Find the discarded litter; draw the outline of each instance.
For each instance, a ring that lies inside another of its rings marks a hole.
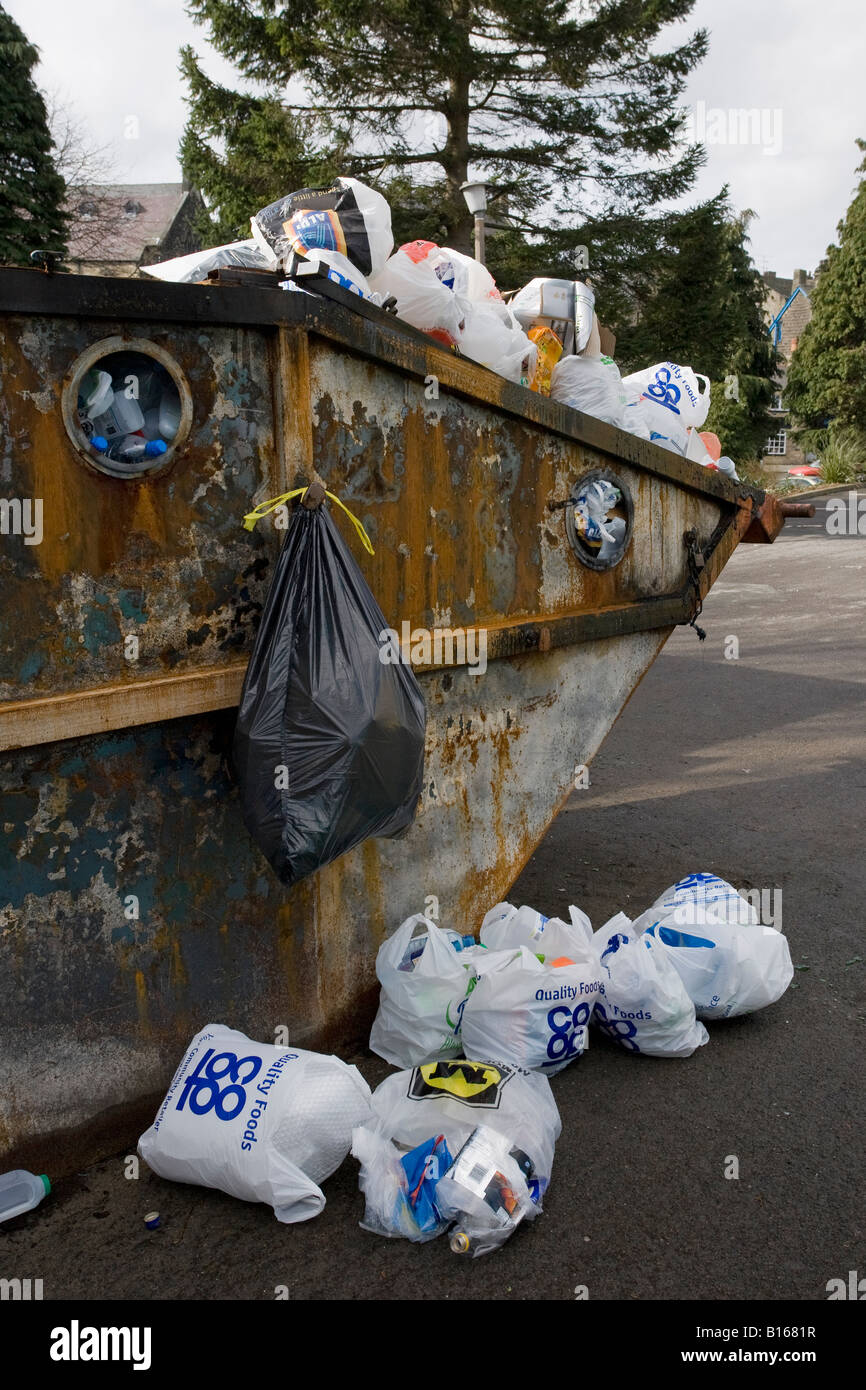
[[[593,1020],[605,1033],[627,1050],[639,1054],[661,1057],[687,1057],[710,1039],[707,1030],[696,1019],[695,1007],[675,966],[650,935],[637,934],[627,916],[620,913],[599,930],[595,938],[603,976],[602,991],[594,1009]]]
[[[239,267],[251,269],[272,270],[275,265],[274,259],[263,250],[254,238],[250,238],[185,255],[142,267],[143,273],[161,280],[177,283],[192,283],[204,281],[211,271],[224,267]]]
[[[382,195],[354,178],[338,177],[329,187],[298,190],[258,211],[251,219],[252,236],[272,265],[284,265],[292,251],[302,255],[321,250],[341,253],[366,277],[381,269],[393,249],[390,206]]]
[[[733,886],[713,875],[700,873],[685,877],[667,891],[634,923],[635,929],[653,936],[679,973],[700,1019],[720,1019],[753,1012],[777,1001],[789,986],[794,972],[787,938],[775,928],[761,924],[756,909],[737,893]]]
[[[157,1212],[148,1212],[144,1218],[144,1222],[148,1230],[158,1229],[160,1223],[160,1214]]]
[[[455,292],[455,275],[453,263],[443,257],[441,249],[432,242],[416,241],[401,246],[370,279],[370,289],[384,297],[395,296],[397,315],[407,323],[437,339],[446,347],[458,344],[469,307],[468,298]]]
[[[420,914],[408,918],[378,949],[375,970],[381,986],[379,1008],[370,1033],[370,1049],[394,1065],[408,1067],[458,1055],[463,1051],[460,1030],[466,1001],[477,979],[474,950],[454,950],[456,933],[448,934],[433,921]]]
[[[51,1191],[51,1183],[46,1175],[35,1175],[25,1170],[12,1170],[0,1175],[0,1221],[9,1220],[35,1208]]]
[[[422,1240],[441,1233],[455,1220],[459,1252],[480,1255],[504,1242],[522,1219],[536,1217],[542,1210],[542,1197],[550,1181],[556,1140],[561,1132],[561,1120],[546,1077],[499,1062],[464,1060],[433,1063],[397,1073],[384,1080],[372,1096],[373,1120],[354,1130],[352,1151],[361,1163],[360,1183],[367,1202],[362,1226],[382,1234]],[[401,1182],[393,1180],[402,1153],[442,1142],[444,1146],[429,1169],[430,1188],[427,1195],[435,1214],[426,1233],[406,1225],[406,1203]],[[443,1173],[441,1161],[446,1147],[456,1157]],[[483,1156],[486,1179],[481,1185],[481,1172],[474,1172]]]
[[[619,371],[613,359],[606,355],[596,358],[573,356],[562,356],[553,370],[551,381],[551,397],[596,418],[623,428],[623,414],[626,404],[626,397]]]
[[[588,1047],[588,1024],[601,987],[600,969],[589,938],[574,945],[568,955],[552,957],[567,962],[554,967],[526,946],[490,952],[487,960],[478,966],[478,979],[467,1000],[462,1020],[462,1042],[469,1055],[500,1057],[516,1065],[553,1075],[580,1056]]]
[[[137,1151],[153,1171],[163,1178],[217,1188],[243,1200],[271,1204],[278,1220],[287,1224],[317,1216],[326,1203],[319,1185],[340,1165],[350,1150],[352,1129],[370,1119],[370,1090],[358,1071],[334,1056],[259,1043],[221,1024],[210,1024],[193,1038],[151,1127],[140,1138]]]
[[[580,354],[589,346],[595,324],[594,308],[595,299],[593,290],[583,282],[551,278],[537,277],[519,290],[510,300],[510,306],[518,321],[526,331],[543,326],[553,331],[560,340],[565,355]]]
[[[528,1156],[495,1130],[483,1125],[475,1129],[458,1154],[452,1166],[436,1186],[436,1204],[443,1220],[457,1222],[449,1240],[452,1252],[477,1256],[499,1248],[523,1219],[537,1215],[529,1186],[533,1179],[533,1168]]]
[[[297,507],[276,566],[244,682],[233,747],[245,824],[283,883],[293,884],[371,836],[390,837],[405,829],[413,820],[422,785],[426,712],[424,698],[413,673],[405,664],[381,662],[379,635],[388,625],[362,574],[324,505]],[[296,495],[301,488],[258,507],[247,519],[251,523]]]
[[[142,463],[152,464],[166,454],[179,429],[181,418],[181,402],[178,390],[167,370],[139,353],[122,351],[104,357],[99,365],[85,373],[79,385],[77,404],[78,422],[84,439],[93,453],[108,458],[117,465],[139,469]]]

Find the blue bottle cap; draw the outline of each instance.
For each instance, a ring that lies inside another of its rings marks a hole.
[[[147,441],[145,448],[145,457],[157,457],[166,453],[168,447],[164,440],[159,440]]]
[[[108,448],[108,442],[105,437],[96,435],[92,437],[90,441],[92,448],[98,452],[106,452]]]

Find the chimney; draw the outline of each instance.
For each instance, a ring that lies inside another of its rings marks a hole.
[[[792,284],[792,291],[799,287],[806,288],[807,274],[806,270],[798,268],[793,271]]]

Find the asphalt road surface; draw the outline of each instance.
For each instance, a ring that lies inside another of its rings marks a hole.
[[[781,889],[782,922],[797,967],[791,988],[778,1004],[753,1016],[709,1025],[710,1042],[687,1061],[636,1058],[594,1033],[589,1054],[552,1081],[564,1124],[544,1213],[492,1257],[469,1261],[453,1255],[443,1239],[422,1246],[376,1238],[358,1228],[363,1204],[351,1158],[325,1186],[327,1205],[321,1217],[300,1226],[279,1226],[269,1209],[153,1177],[125,1178],[123,1155],[67,1180],[34,1212],[4,1227],[0,1274],[43,1278],[44,1298],[271,1299],[282,1285],[291,1299],[574,1299],[580,1285],[592,1300],[770,1299],[826,1300],[828,1281],[865,1268],[862,1111],[866,960],[864,936],[866,789],[866,537],[827,535],[824,497],[813,521],[792,521],[774,546],[741,546],[704,606],[705,643],[690,629],[678,629],[612,731],[591,770],[591,787],[575,793],[509,896],[554,914],[577,902],[598,927],[620,908],[633,917],[688,871],[711,870],[743,889]],[[369,1054],[358,1064],[374,1086],[390,1070]],[[160,1230],[146,1231],[142,1216],[154,1208],[162,1214]]]

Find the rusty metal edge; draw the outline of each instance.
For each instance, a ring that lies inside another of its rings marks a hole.
[[[131,682],[0,704],[0,751],[7,751],[237,706],[248,662],[244,661],[217,668]],[[689,620],[692,604],[688,589],[588,613],[569,614],[454,630],[469,634],[485,633],[487,660],[505,659],[632,633],[674,626]],[[407,661],[415,672],[446,670],[469,664],[464,653],[464,661]]]
[[[692,491],[749,510],[765,496],[759,489],[733,484],[723,475],[516,384],[465,358],[443,349],[434,340],[334,285],[322,296],[268,289],[168,284],[164,282],[74,275],[49,275],[37,270],[0,269],[0,313],[105,318],[116,320],[160,320],[278,328],[290,326],[331,339],[361,355],[423,378],[436,376],[441,386],[584,445]]]

